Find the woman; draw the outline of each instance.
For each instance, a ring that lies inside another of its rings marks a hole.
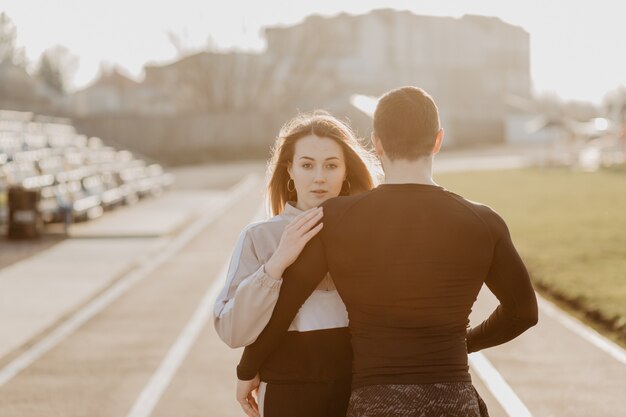
[[[350,195],[374,188],[374,182],[368,166],[377,167],[374,156],[362,147],[349,127],[327,113],[318,113],[299,115],[281,128],[268,169],[267,198],[273,217],[268,220],[250,225],[242,233],[234,251],[225,285],[216,302],[214,313],[215,328],[222,339],[231,347],[240,347],[254,342],[269,320],[277,300],[284,270],[294,262],[308,241],[321,230],[322,209],[316,207],[326,200],[341,195]],[[288,334],[277,351],[266,362],[262,371],[257,403],[251,396],[238,400],[248,415],[257,415],[257,410],[266,417],[345,416],[350,391],[351,359],[347,312],[336,290],[331,277],[327,275],[304,304],[291,324]]]

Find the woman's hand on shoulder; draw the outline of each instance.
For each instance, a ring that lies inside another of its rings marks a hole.
[[[265,272],[271,277],[278,279],[282,277],[284,270],[288,267],[295,261],[302,251],[304,247],[323,227],[323,223],[319,222],[323,216],[323,209],[320,207],[305,211],[296,217],[285,227],[279,244],[277,249],[265,265]]]

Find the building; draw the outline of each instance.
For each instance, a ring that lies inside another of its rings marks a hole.
[[[468,15],[461,18],[418,16],[411,13],[388,10],[377,10],[365,15],[355,16],[344,14],[328,18],[312,16],[299,25],[266,29],[267,53],[276,64],[275,84],[288,95],[299,95],[291,99],[305,102],[309,108],[319,103],[346,103],[350,94],[359,93],[377,96],[392,88],[404,85],[417,85],[431,93],[439,105],[448,140],[458,145],[480,142],[498,142],[504,139],[506,108],[505,99],[508,94],[529,97],[531,88],[530,75],[529,34],[521,28],[504,23],[498,18]]]
[[[109,70],[103,70],[98,79],[87,87],[71,95],[70,102],[72,113],[78,116],[107,113],[117,113],[132,112],[139,107],[138,94],[138,83],[123,74],[118,70],[114,68]]]
[[[223,52],[202,52],[184,57],[170,64],[145,66],[145,80],[138,84],[115,72],[105,75],[93,85],[76,94],[76,113],[82,116],[109,113],[143,115],[147,117],[171,116],[173,124],[176,117],[207,116],[210,120],[211,131],[219,135],[211,138],[206,127],[198,128],[198,137],[176,136],[177,143],[219,145],[219,141],[247,141],[256,146],[275,136],[277,127],[298,112],[322,108],[340,117],[348,117],[361,135],[366,136],[371,129],[371,121],[350,105],[350,96],[356,93],[377,96],[393,88],[405,85],[420,86],[432,94],[439,106],[448,146],[468,146],[478,143],[503,143],[506,135],[507,95],[531,96],[529,34],[521,28],[492,17],[467,15],[460,18],[419,16],[406,11],[376,10],[364,15],[340,14],[332,17],[310,16],[298,25],[265,28],[267,48],[261,53]],[[121,131],[114,139],[121,140],[132,135]],[[251,118],[260,118],[264,122],[249,126]],[[98,131],[93,133],[106,139],[106,134]],[[165,144],[169,138],[159,138]]]

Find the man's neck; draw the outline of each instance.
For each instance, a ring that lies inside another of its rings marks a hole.
[[[432,168],[433,156],[422,157],[416,160],[400,160],[390,161],[385,157],[383,161],[383,167],[385,174],[385,184],[408,184],[412,183],[419,184],[437,185],[432,178]]]

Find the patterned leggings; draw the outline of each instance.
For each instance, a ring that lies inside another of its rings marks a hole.
[[[361,387],[353,390],[350,399],[347,417],[488,417],[487,407],[476,391],[471,382],[462,382],[458,383],[447,383],[404,385],[376,385]]]

